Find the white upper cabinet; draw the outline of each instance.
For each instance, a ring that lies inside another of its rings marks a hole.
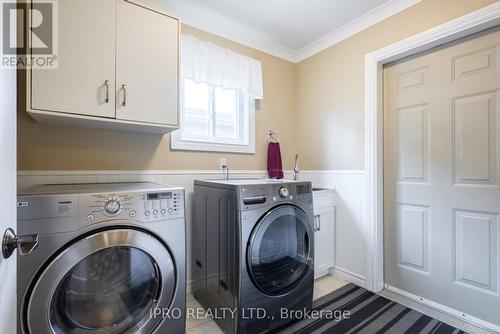
[[[114,95],[112,87],[115,79],[115,14],[115,0],[67,0],[58,2],[59,12],[59,32],[58,69],[54,70],[41,69],[32,71],[31,79],[32,109],[114,118],[115,114]]]
[[[149,8],[146,4],[123,0],[66,0],[58,2],[59,33],[58,54],[58,69],[33,69],[27,72],[27,85],[28,113],[39,122],[60,123],[66,125],[103,128],[107,129],[159,133],[167,133],[178,128],[179,47],[180,21],[156,9]]]
[[[116,90],[117,98],[116,119],[149,122],[173,125],[177,125],[178,69],[179,54],[178,50],[179,28],[178,20],[132,3],[125,1],[119,1],[117,8],[117,56],[116,61],[117,77],[117,85]],[[145,22],[148,24],[135,24],[139,22]]]

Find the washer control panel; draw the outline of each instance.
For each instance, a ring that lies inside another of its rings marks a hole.
[[[124,193],[80,194],[79,205],[80,226],[84,226],[110,220],[131,219],[146,223],[185,217],[184,216],[184,193],[183,189],[173,189],[168,191],[150,192]]]
[[[239,195],[239,210],[252,210],[258,208],[267,207],[282,203],[291,203],[300,204],[309,203],[312,208],[312,186],[310,182],[291,182],[274,182],[270,181],[267,185],[262,183],[245,185],[239,188],[238,197]]]

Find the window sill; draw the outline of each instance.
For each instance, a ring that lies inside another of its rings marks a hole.
[[[230,153],[251,154],[255,154],[255,142],[248,145],[225,144],[217,143],[206,143],[200,142],[186,141],[176,140],[173,135],[171,138],[171,149],[174,150],[200,151],[211,152],[225,152]]]

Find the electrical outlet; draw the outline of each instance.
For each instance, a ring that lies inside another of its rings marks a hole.
[[[227,167],[227,159],[225,158],[220,158],[219,162],[219,166],[221,170]]]

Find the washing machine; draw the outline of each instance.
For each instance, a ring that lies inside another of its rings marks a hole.
[[[32,251],[29,256],[19,256],[17,264],[19,333],[41,334],[58,333],[98,334],[139,333],[185,333],[185,318],[186,296],[184,189],[151,183],[111,183],[106,184],[52,185],[35,186],[18,195],[18,231],[21,236],[33,236]]]
[[[314,283],[314,241],[312,187],[310,182],[302,182],[271,180],[201,180],[195,181],[193,229],[194,249],[194,295],[203,307],[211,311],[222,330],[227,333],[263,333],[284,326],[296,318],[289,316],[292,310],[309,310],[312,306]]]

